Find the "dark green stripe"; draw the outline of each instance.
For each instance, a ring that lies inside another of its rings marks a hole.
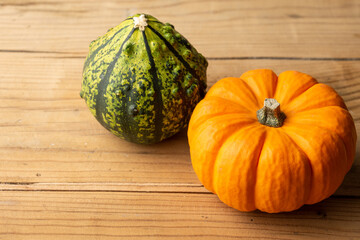
[[[146,22],[151,22],[155,23],[164,24],[162,22],[154,20],[149,20]]]
[[[191,68],[189,64],[185,60],[174,48],[161,34],[149,25],[146,27],[148,27],[164,42],[167,47],[175,56],[187,69],[196,79],[200,80],[195,70]]]
[[[160,141],[162,136],[163,118],[162,109],[163,111],[163,105],[161,89],[162,89],[161,81],[158,78],[157,72],[153,56],[152,55],[151,50],[149,46],[145,32],[146,31],[142,31],[142,33],[146,49],[147,54],[150,62],[151,67],[149,71],[152,76],[152,80],[155,94],[154,100],[155,118],[155,137],[156,141]]]
[[[95,57],[99,51],[105,47],[113,40],[115,36],[119,34],[121,31],[130,26],[132,25],[128,25],[126,26],[125,26],[117,31],[111,38],[101,45],[94,51],[92,53],[86,60],[84,66],[84,70],[88,65]]]
[[[161,34],[149,25],[147,27],[153,31],[165,44],[167,47],[175,56],[185,67],[200,83],[201,85],[205,85],[204,84],[199,77],[194,69],[191,68],[189,64],[185,60],[174,48]],[[199,88],[200,94],[203,97],[205,95],[205,91],[204,93],[206,87],[203,86]]]
[[[110,63],[106,71],[106,73],[103,79],[102,78],[100,82],[98,85],[98,94],[97,94],[95,99],[96,113],[96,117],[101,124],[106,128],[109,129],[109,128],[104,122],[102,115],[106,110],[106,107],[104,94],[106,93],[107,87],[109,83],[109,79],[112,73],[116,63],[121,55],[124,44],[127,42],[132,35],[135,29],[134,27],[123,42],[113,61]]]
[[[120,110],[123,114],[123,115],[119,120],[120,125],[123,131],[123,137],[127,140],[134,142],[137,142],[137,138],[136,134],[133,133],[139,130],[135,120],[134,119],[135,113],[134,115],[133,109],[137,109],[137,105],[136,103],[138,99],[137,92],[133,89],[133,85],[136,81],[136,73],[131,72],[130,68],[129,70],[128,75],[129,78],[127,79],[129,82],[128,90],[124,92],[125,96],[121,104]],[[131,107],[133,107],[132,109],[131,111]]]

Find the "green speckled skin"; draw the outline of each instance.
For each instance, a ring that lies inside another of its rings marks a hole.
[[[145,15],[148,24],[143,31],[134,27],[133,17],[138,17],[140,13],[127,19],[90,44],[90,51],[84,64],[82,88],[80,94],[97,120],[107,129],[122,139],[137,143],[148,144],[159,142],[175,134],[187,126],[192,112],[196,104],[204,97],[206,89],[206,71],[208,64],[205,58],[180,34],[169,24],[163,24],[150,15]]]

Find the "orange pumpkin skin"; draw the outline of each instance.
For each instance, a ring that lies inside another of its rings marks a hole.
[[[211,88],[204,99],[196,107],[189,122],[188,135],[192,165],[199,179],[206,188],[217,195],[226,204],[241,211],[252,211],[256,209],[271,213],[296,210],[305,204],[314,204],[332,195],[342,182],[344,177],[351,167],[355,156],[356,142],[356,131],[353,120],[342,98],[329,86],[319,83],[309,75],[294,71],[285,71],[278,76],[270,70],[262,69],[246,72],[239,78],[226,78],[219,81]],[[280,104],[280,110],[287,116],[281,127],[272,127],[261,124],[257,118],[257,110],[262,109],[265,98],[275,98]]]

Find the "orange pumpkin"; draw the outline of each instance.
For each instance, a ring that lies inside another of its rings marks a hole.
[[[226,78],[219,81],[211,88],[204,99],[196,106],[189,124],[188,134],[192,164],[199,179],[208,190],[218,195],[221,201],[234,208],[243,211],[251,211],[257,209],[270,213],[295,210],[306,204],[314,204],[328,197],[334,193],[351,167],[354,158],[357,138],[353,119],[348,111],[342,98],[329,86],[319,83],[312,77],[306,74],[294,71],[285,71],[278,76],[271,70],[263,69],[246,72],[239,78]]]

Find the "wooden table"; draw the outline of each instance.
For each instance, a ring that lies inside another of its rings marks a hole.
[[[150,146],[135,145],[117,138],[100,126],[79,96],[82,77],[82,69],[89,43],[128,16],[141,12],[152,14],[162,21],[171,23],[209,60],[208,81],[210,86],[223,77],[238,76],[249,69],[270,68],[277,73],[287,70],[303,71],[334,87],[344,99],[356,123],[359,136],[360,122],[360,1],[333,0],[329,1],[287,1],[234,0],[210,1],[155,1],[75,0],[69,1],[47,0],[0,0],[0,235],[0,239],[180,239],[235,239],[239,238],[280,239],[360,239],[360,155],[358,150],[353,167],[336,193],[325,201],[290,213],[268,214],[259,211],[243,213],[228,207],[203,188],[192,169],[185,131],[162,143]]]

